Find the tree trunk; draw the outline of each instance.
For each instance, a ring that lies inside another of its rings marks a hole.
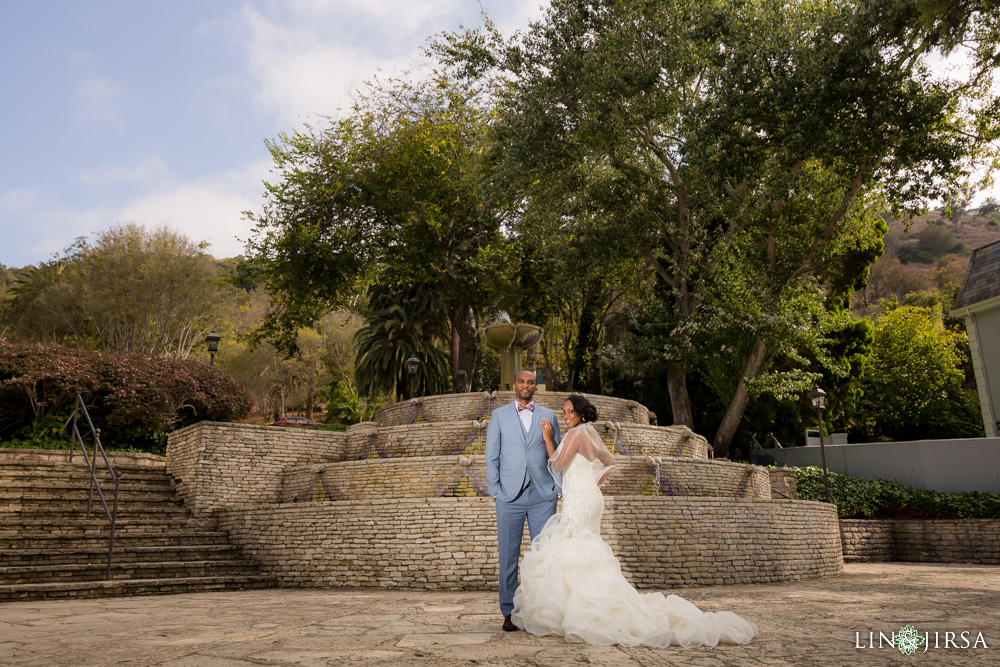
[[[451,367],[452,375],[453,379],[458,377],[457,373],[459,369],[458,361],[460,356],[460,338],[456,324],[456,318],[454,310],[451,317],[451,336],[450,345]],[[458,386],[453,380],[453,385],[455,393],[460,393]]]
[[[307,392],[305,408],[305,417],[311,421],[313,418],[315,395],[315,369],[310,367],[307,379]]]
[[[756,377],[766,356],[767,348],[766,344],[762,338],[757,337],[747,357],[737,388],[717,431],[713,444],[714,453],[716,457],[727,457],[729,450],[730,444],[747,405],[749,398],[745,382]]]
[[[692,409],[686,386],[686,372],[678,368],[669,368],[668,373],[668,388],[670,396],[673,424],[686,426],[693,430],[694,426]]]
[[[452,311],[453,330],[457,335],[457,346],[454,339],[452,348],[454,373],[453,380],[455,393],[466,393],[470,391],[478,350],[478,335],[475,316],[470,306],[461,306]]]

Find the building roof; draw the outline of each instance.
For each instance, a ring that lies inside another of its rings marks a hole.
[[[953,311],[996,298],[1000,296],[1000,240],[974,250],[971,259],[970,273],[965,284],[959,292],[952,308]]]

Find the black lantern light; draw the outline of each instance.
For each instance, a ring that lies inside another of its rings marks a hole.
[[[210,365],[214,366],[214,358],[215,354],[218,350],[219,342],[222,337],[213,330],[206,336],[207,347],[210,354]]]
[[[824,430],[822,417],[822,413],[825,408],[825,404],[827,393],[817,385],[807,395],[817,415],[819,430],[821,457],[824,481],[824,486],[826,502],[831,503],[828,482],[828,473],[825,452]]]
[[[411,399],[415,397],[414,391],[416,374],[421,363],[421,360],[415,356],[410,356],[405,362],[406,367],[409,378],[409,396]]]

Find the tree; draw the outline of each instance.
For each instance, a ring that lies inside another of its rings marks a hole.
[[[376,286],[369,291],[369,313],[355,337],[356,346],[355,379],[359,388],[368,393],[383,393],[410,398],[409,381],[405,361],[413,355],[420,360],[414,389],[422,394],[438,394],[447,391],[449,372],[448,352],[442,343],[448,339],[447,312],[439,291],[430,286],[410,289],[405,293],[393,293],[383,287]]]
[[[262,214],[246,213],[257,229],[247,249],[259,268],[263,287],[274,296],[276,307],[257,330],[258,337],[271,339],[284,351],[295,350],[294,332],[373,283],[406,290],[415,285],[440,284],[450,320],[450,351],[455,389],[468,392],[478,345],[476,318],[500,277],[497,268],[503,264],[500,208],[485,194],[480,177],[483,147],[488,135],[489,111],[478,106],[477,92],[439,77],[411,84],[397,82],[373,89],[356,103],[350,115],[321,129],[306,128],[268,144],[279,180],[267,185],[266,200]]]
[[[212,325],[212,313],[223,297],[224,292],[214,260],[204,252],[204,246],[191,242],[186,236],[164,227],[148,230],[134,223],[127,223],[98,234],[93,242],[81,239],[56,260],[23,269],[3,314],[12,338],[22,340],[30,339],[73,344],[118,353],[135,353],[186,358],[195,344],[200,344]]]
[[[981,437],[983,433],[978,396],[975,391],[964,385],[965,375],[962,368],[967,359],[967,335],[943,327],[940,308],[905,306],[890,310],[875,319],[873,351],[862,379],[863,398],[858,409],[851,417],[851,430],[867,440]]]
[[[837,277],[858,288],[881,247],[877,216],[886,201],[895,209],[917,209],[976,158],[996,156],[996,100],[989,92],[997,40],[987,1],[957,5],[938,15],[938,5],[905,1],[786,3],[698,2],[694,0],[638,2],[555,0],[544,18],[523,36],[507,42],[490,30],[445,36],[432,48],[468,76],[495,75],[500,93],[498,136],[500,177],[520,183],[526,197],[542,197],[576,206],[582,201],[652,268],[670,294],[661,317],[670,335],[660,353],[666,363],[674,423],[694,425],[686,375],[711,350],[700,346],[729,324],[712,304],[735,303],[731,289],[745,288],[742,359],[734,362],[732,396],[713,443],[717,454],[724,455],[750,397],[749,388],[783,339],[796,316],[785,310]],[[972,81],[933,80],[924,62],[931,51],[976,41]]]

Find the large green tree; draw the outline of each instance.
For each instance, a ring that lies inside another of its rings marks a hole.
[[[966,333],[945,328],[940,307],[934,308],[905,306],[891,309],[875,318],[873,352],[862,379],[863,399],[851,416],[850,425],[854,433],[868,440],[910,440],[932,438],[979,437],[984,435],[977,392],[965,385],[963,366],[968,360],[968,342]]]
[[[489,303],[502,258],[501,212],[482,185],[481,169],[484,146],[488,138],[489,112],[478,104],[479,93],[473,88],[456,85],[440,77],[412,83],[396,82],[372,88],[345,117],[318,128],[308,127],[269,143],[278,180],[268,185],[262,214],[247,213],[257,230],[247,249],[259,268],[263,286],[274,298],[275,307],[257,331],[287,351],[295,348],[294,331],[375,283],[401,293],[417,285],[440,284],[450,323],[449,345],[455,389],[468,392],[478,348],[477,315]]]
[[[997,52],[995,2],[931,3],[901,0],[793,2],[726,0],[593,0],[555,0],[543,19],[511,42],[488,30],[443,36],[432,50],[470,77],[492,76],[500,99],[498,171],[502,181],[519,183],[525,196],[587,206],[619,234],[608,250],[644,257],[669,293],[661,318],[669,333],[664,350],[674,422],[694,425],[686,375],[710,350],[702,346],[740,319],[742,356],[731,370],[733,391],[713,442],[717,453],[725,455],[758,377],[770,356],[789,352],[784,343],[805,297],[820,301],[832,282],[863,286],[865,270],[881,250],[876,212],[883,201],[897,208],[917,208],[978,159],[996,158],[997,101],[989,92]],[[972,47],[972,78],[950,81],[929,70],[928,57],[963,45]],[[726,304],[743,304],[736,313],[724,311]]]
[[[214,260],[186,236],[166,227],[148,229],[132,222],[98,233],[93,240],[81,239],[58,259],[23,269],[14,283],[2,316],[12,340],[39,340],[62,343],[120,353],[136,353],[187,358],[213,325],[213,314],[227,293]]]

